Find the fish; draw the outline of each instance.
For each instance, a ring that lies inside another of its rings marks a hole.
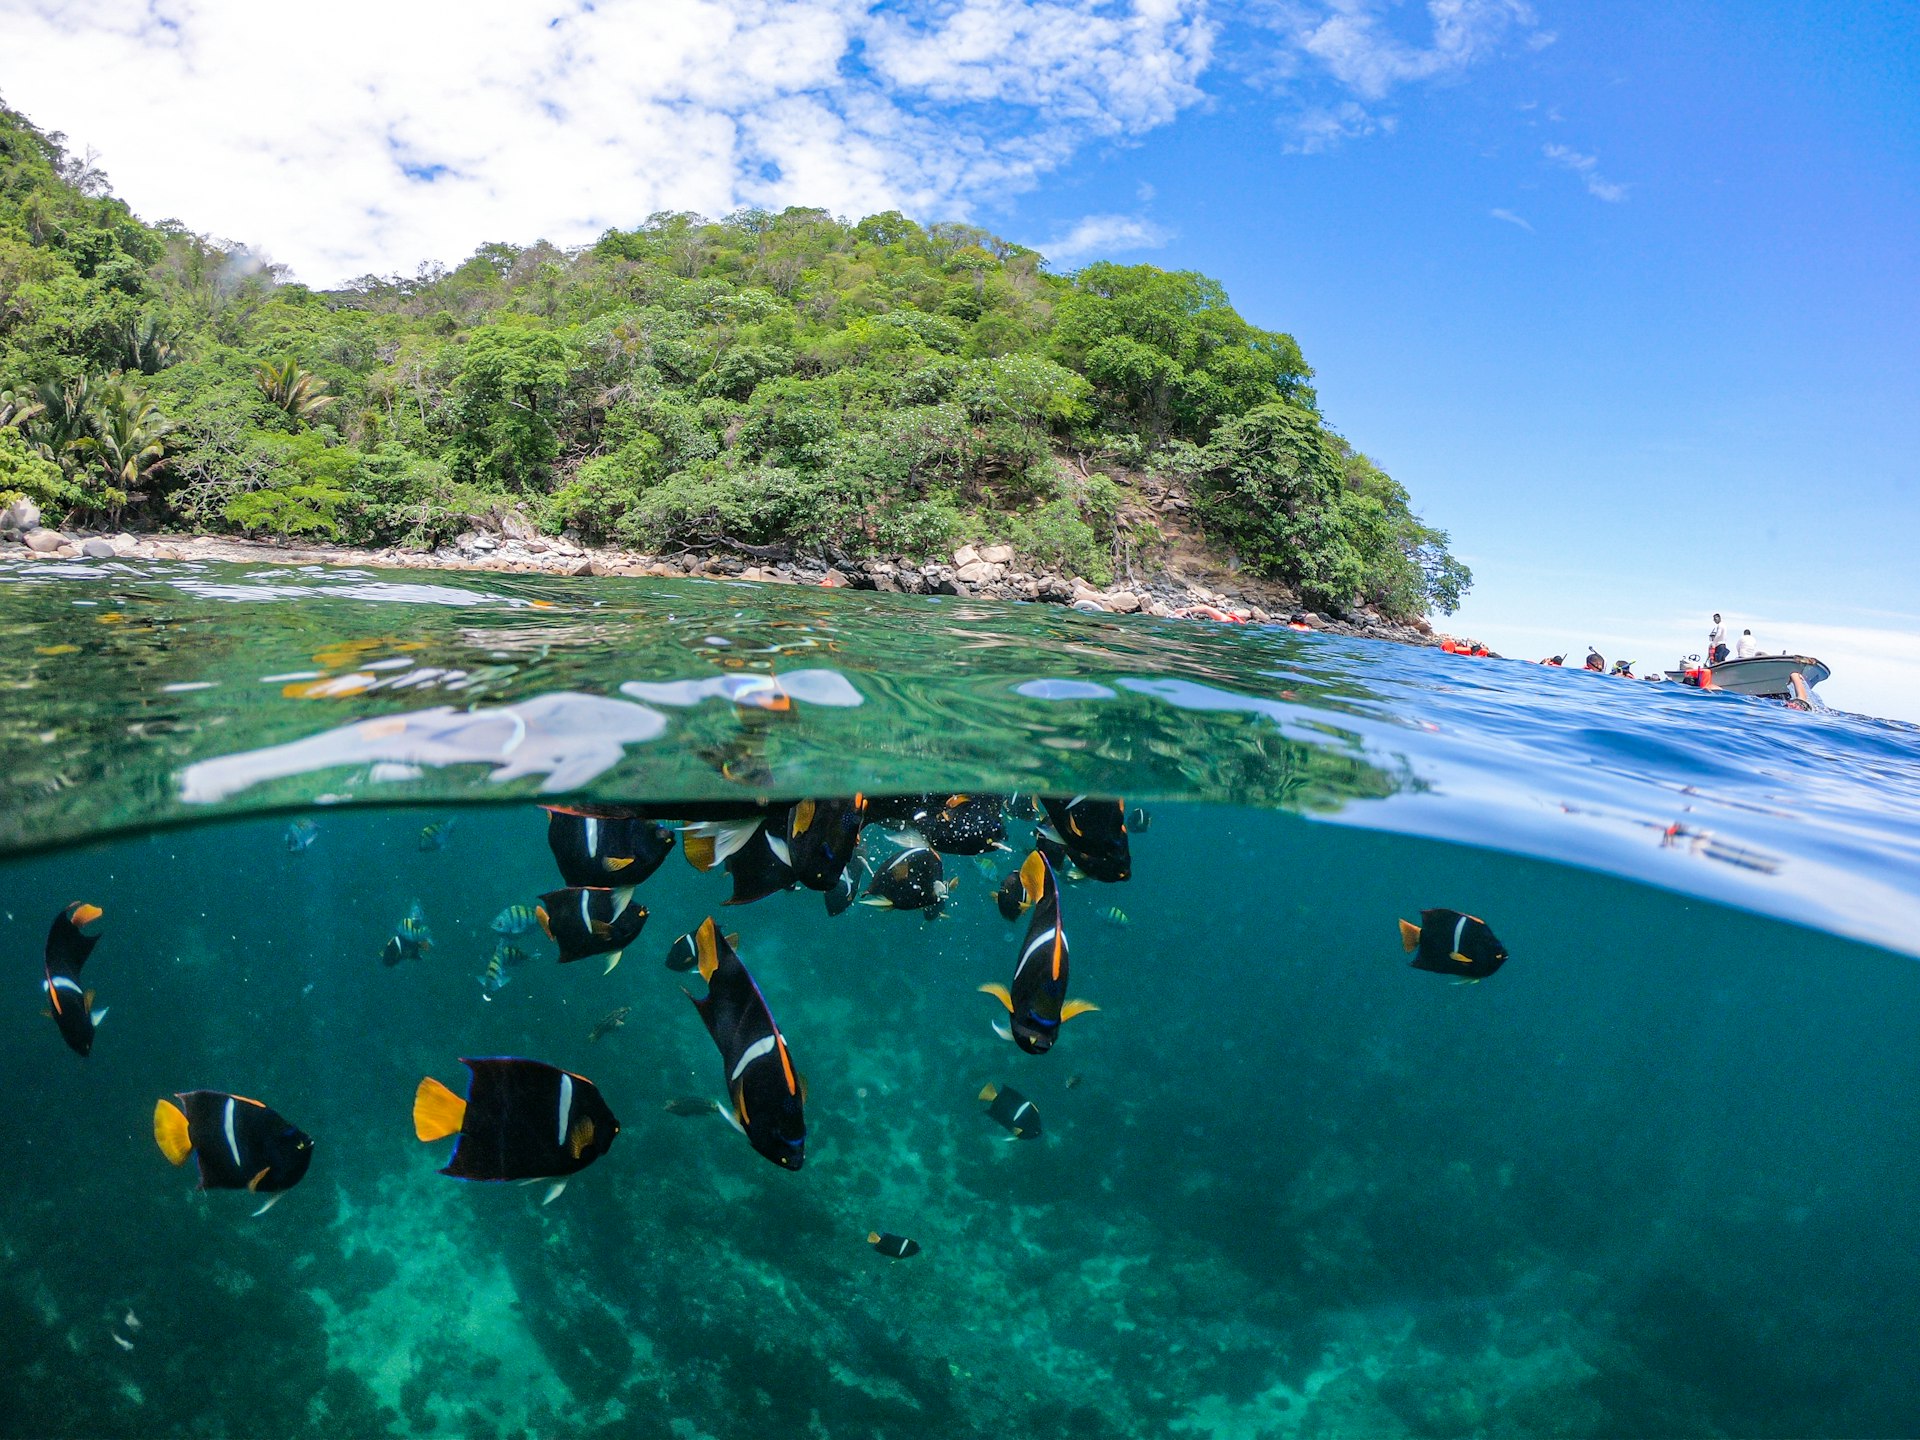
[[[695,935],[690,932],[677,938],[670,949],[665,962],[667,969],[678,973],[693,970],[697,962],[697,945]],[[730,946],[738,946],[740,936],[736,933],[730,933],[724,937]]]
[[[750,841],[766,822],[765,811],[751,814],[690,821],[681,826],[682,853],[691,866],[703,873],[724,862]]]
[[[517,935],[523,933],[538,923],[536,906],[521,903],[506,906],[490,921],[490,928],[497,933],[505,935]]]
[[[603,1036],[623,1027],[631,1010],[632,1006],[619,1006],[604,1015],[591,1027],[588,1037],[590,1043],[595,1042]]]
[[[253,1214],[260,1215],[307,1175],[315,1143],[311,1137],[258,1100],[211,1090],[193,1090],[157,1100],[153,1112],[153,1132],[156,1143],[171,1163],[179,1167],[191,1153],[197,1162],[198,1189],[242,1189],[270,1197]]]
[[[416,1136],[427,1144],[453,1134],[459,1137],[441,1174],[475,1181],[565,1180],[608,1152],[621,1127],[594,1083],[582,1076],[536,1060],[511,1057],[460,1058],[470,1075],[464,1099],[432,1076],[423,1077],[415,1091],[413,1117]],[[557,1197],[561,1186],[549,1191],[547,1202]]]
[[[805,1088],[784,1039],[756,983],[709,916],[695,932],[698,971],[709,986],[706,997],[689,995],[719,1050],[725,1068],[732,1121],[761,1155],[786,1169],[798,1171],[804,1163],[805,1126],[804,1117]]]
[[[132,1351],[135,1347],[132,1340],[122,1336],[116,1331],[110,1331],[111,1337],[116,1345],[124,1351]]]
[[[833,887],[826,892],[824,897],[825,909],[830,917],[845,913],[854,904],[862,886],[870,877],[871,871],[864,859],[856,856],[845,868]]]
[[[996,892],[996,903],[1002,917],[1009,921],[1016,921],[1027,909],[1029,905],[1020,873],[1016,871],[1007,874],[1002,880]]]
[[[926,843],[938,852],[959,855],[979,855],[1004,847],[1003,797],[996,795],[953,794],[941,798],[940,802],[914,814],[912,822],[926,838]]]
[[[309,849],[317,838],[319,832],[317,824],[310,819],[300,818],[289,823],[283,835],[283,846],[289,853],[302,853]]]
[[[867,802],[864,795],[856,794],[850,798],[821,800],[803,799],[790,806],[782,822],[787,851],[785,860],[795,878],[806,888],[831,893],[840,880],[857,849],[861,829],[866,821]]]
[[[1108,906],[1096,912],[1099,918],[1116,927],[1123,928],[1130,926],[1131,922],[1126,913],[1117,906]]]
[[[418,849],[422,852],[438,851],[446,847],[457,821],[453,819],[429,824],[421,829],[418,840]]]
[[[402,961],[416,959],[433,947],[433,939],[421,903],[416,900],[397,924],[381,953],[382,964],[390,968],[399,965]]]
[[[656,872],[676,844],[675,831],[652,820],[624,814],[597,814],[549,805],[547,841],[566,887],[602,887],[616,883],[624,887],[638,886]]]
[[[619,963],[625,948],[638,937],[648,916],[647,908],[631,903],[631,888],[611,889],[575,887],[543,894],[536,916],[545,934],[559,947],[558,963],[570,963],[594,956],[607,955],[606,973]]]
[[[1130,877],[1131,862],[1127,831],[1127,812],[1124,800],[1101,800],[1083,795],[1064,800],[1052,797],[1042,797],[1042,803],[1052,827],[1073,861],[1093,879],[1111,883],[1123,882]]]
[[[497,946],[479,977],[484,999],[489,1000],[509,982],[504,972],[504,960]]]
[[[680,1097],[667,1101],[663,1108],[668,1113],[683,1117],[696,1117],[715,1113],[720,1110],[719,1103],[708,1097]]]
[[[1151,820],[1151,815],[1144,807],[1136,806],[1126,811],[1128,832],[1132,834],[1144,833],[1150,828]]]
[[[1071,1090],[1078,1087],[1083,1081],[1083,1076],[1076,1072],[1068,1077],[1064,1083],[1063,1089]]]
[[[131,1332],[138,1332],[142,1327],[142,1323],[130,1306],[122,1318],[122,1325]]]
[[[901,852],[879,868],[860,904],[904,910],[937,909],[944,904],[951,887],[943,878],[943,866],[939,853],[924,845]]]
[[[516,968],[526,963],[531,957],[528,951],[509,938],[501,937],[496,940],[493,957],[498,959],[508,968]]]
[[[104,913],[98,906],[76,900],[62,909],[52,922],[44,948],[44,986],[50,1007],[48,1011],[68,1047],[84,1058],[90,1054],[96,1028],[106,1018],[108,1007],[94,1008],[95,991],[83,989],[77,977],[101,937],[98,928]]]
[[[1089,1001],[1068,999],[1069,947],[1060,912],[1058,887],[1046,858],[1036,850],[1025,861],[1019,874],[1032,915],[1010,987],[995,983],[979,986],[980,991],[994,996],[1005,1006],[1011,1018],[1008,1036],[1026,1053],[1040,1055],[1052,1049],[1062,1024],[1078,1015],[1099,1009]]]
[[[909,1258],[919,1253],[921,1248],[917,1242],[908,1238],[884,1232],[868,1232],[867,1243],[880,1253],[894,1259]]]
[[[1042,1124],[1038,1109],[1022,1093],[1011,1087],[1001,1088],[990,1082],[978,1093],[977,1099],[988,1104],[988,1116],[1011,1132],[1011,1138],[1020,1139],[1039,1138],[1042,1133]]]
[[[797,875],[789,863],[790,850],[786,841],[763,825],[724,861],[724,868],[733,881],[733,892],[725,905],[744,905],[794,887]]]
[[[1037,822],[1041,820],[1043,813],[1037,798],[1030,793],[1016,792],[1006,797],[1004,807],[1007,817],[1024,822]]]
[[[1409,966],[1472,981],[1484,980],[1497,972],[1509,957],[1508,952],[1482,919],[1449,909],[1422,910],[1419,926],[1403,920],[1398,922],[1404,951],[1415,954]]]

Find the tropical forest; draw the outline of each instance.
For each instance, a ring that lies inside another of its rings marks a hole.
[[[1218,282],[1193,272],[1100,262],[1061,274],[1037,252],[965,223],[919,223],[893,211],[850,221],[817,209],[651,214],[580,249],[489,241],[459,263],[314,290],[238,244],[135,216],[92,161],[0,106],[0,505],[22,496],[67,523],[430,549],[508,508],[547,533],[659,553],[720,543],[829,556],[928,557],[964,541],[1011,545],[1031,566],[1107,580],[1123,545],[1130,564],[1154,563],[1153,527],[1114,528],[1129,491],[1148,480],[1183,486],[1204,544],[1230,564],[1334,613],[1365,606],[1395,619],[1454,609],[1471,577],[1393,479],[1328,424],[1296,340],[1243,319]]]

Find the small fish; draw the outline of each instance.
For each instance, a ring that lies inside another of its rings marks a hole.
[[[1028,908],[1025,889],[1019,871],[1006,874],[996,892],[996,904],[1002,917],[1010,922],[1018,919]]]
[[[885,1232],[868,1232],[867,1243],[880,1253],[894,1259],[905,1259],[920,1253],[921,1247],[915,1240]]]
[[[133,1341],[120,1335],[117,1331],[110,1331],[113,1341],[124,1351],[132,1351],[135,1347]]]
[[[1410,966],[1471,981],[1485,980],[1499,970],[1510,955],[1483,920],[1448,909],[1423,910],[1419,926],[1403,920],[1398,922],[1404,951],[1415,954]]]
[[[314,1140],[258,1100],[216,1091],[195,1090],[157,1101],[152,1115],[155,1142],[173,1165],[182,1165],[190,1153],[196,1158],[200,1189],[243,1189],[270,1197],[253,1213],[259,1216],[305,1176],[311,1162]]]
[[[603,1036],[623,1027],[631,1010],[631,1006],[621,1006],[610,1011],[599,1019],[591,1028],[588,1038],[590,1043],[595,1042]]]
[[[46,1013],[54,1020],[66,1045],[82,1057],[89,1056],[96,1028],[109,1012],[106,1007],[94,1008],[95,991],[83,990],[77,977],[100,938],[97,927],[104,914],[99,907],[78,900],[65,907],[53,920],[44,949],[44,987],[50,1007]]]
[[[439,851],[448,845],[451,834],[457,821],[451,820],[429,824],[422,828],[419,834],[417,849],[422,852]]]
[[[728,943],[719,936],[714,920],[707,918],[695,933],[698,971],[709,986],[705,997],[690,997],[718,1048],[723,1062],[734,1123],[761,1155],[788,1170],[798,1171],[804,1163],[804,1088],[784,1039],[757,984]]]
[[[423,1143],[458,1135],[452,1155],[439,1173],[464,1179],[488,1181],[563,1179],[581,1170],[608,1151],[620,1127],[595,1085],[584,1077],[538,1061],[506,1057],[462,1059],[470,1074],[464,1100],[432,1076],[423,1078],[416,1090],[412,1112],[417,1136]],[[549,1190],[546,1203],[556,1197],[558,1190]]]
[[[996,882],[1000,876],[999,863],[992,853],[984,853],[974,857],[975,868],[982,877],[989,882]]]
[[[632,903],[632,888],[610,889],[575,887],[543,894],[536,916],[544,932],[558,946],[560,963],[570,963],[590,957],[607,956],[606,972],[610,972],[619,962],[626,947],[638,937],[649,915],[647,908]]]
[[[491,921],[491,928],[494,932],[505,935],[517,935],[523,933],[538,923],[536,906],[522,903],[510,905],[502,909]]]
[[[1136,806],[1127,811],[1127,828],[1132,833],[1144,833],[1150,828],[1151,820],[1151,815],[1144,807]]]
[[[383,964],[391,969],[405,960],[417,959],[433,946],[433,938],[420,902],[416,900],[397,924],[394,932],[382,950],[381,959]]]
[[[317,824],[310,819],[300,818],[289,823],[283,835],[283,843],[286,850],[291,853],[302,853],[309,849],[317,838],[319,832]]]
[[[493,957],[499,960],[506,968],[516,968],[524,964],[531,958],[530,953],[512,940],[502,937],[496,941],[493,953]]]
[[[988,1105],[988,1116],[1011,1132],[1011,1137],[1016,1139],[1039,1138],[1043,1132],[1038,1109],[1019,1091],[1010,1087],[1000,1088],[990,1082],[979,1093],[977,1098]]]
[[[940,854],[925,845],[901,852],[879,869],[860,904],[905,910],[936,909],[944,904],[951,887],[943,878],[943,868]]]
[[[960,855],[977,855],[1004,848],[1003,798],[996,795],[953,794],[941,798],[940,803],[912,816],[912,823],[926,836],[926,843],[939,852]]]
[[[1009,1036],[1026,1054],[1044,1054],[1052,1048],[1065,1021],[1099,1008],[1088,1001],[1068,999],[1069,946],[1060,911],[1058,886],[1044,856],[1037,850],[1028,855],[1019,876],[1033,913],[1010,986],[991,983],[978,988],[1002,1002],[1010,1016]]]
[[[866,821],[867,802],[864,795],[856,794],[849,799],[803,799],[790,806],[780,821],[786,848],[785,861],[794,877],[805,887],[830,894],[837,887],[856,851],[861,830]]]
[[[719,1104],[709,1097],[680,1097],[667,1101],[663,1108],[668,1113],[683,1117],[694,1117],[712,1114],[720,1110]]]
[[[854,904],[862,886],[871,875],[865,859],[856,856],[843,870],[832,888],[825,892],[824,900],[827,913],[830,917],[845,913]]]
[[[489,959],[479,979],[483,994],[483,999],[489,1000],[509,982],[504,972],[504,962],[500,952],[497,948]]]
[[[142,1323],[132,1309],[128,1308],[122,1320],[122,1325],[131,1332],[138,1332],[142,1327]]]
[[[1127,928],[1131,923],[1130,919],[1123,910],[1116,906],[1110,906],[1102,909],[1097,912],[1098,917],[1117,928]]]
[[[1124,881],[1130,877],[1131,863],[1127,832],[1127,811],[1124,801],[1098,799],[1082,795],[1067,800],[1042,796],[1042,804],[1058,838],[1075,863],[1093,879],[1111,883]]]

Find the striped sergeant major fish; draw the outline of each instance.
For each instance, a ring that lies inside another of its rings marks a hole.
[[[53,920],[44,949],[44,985],[49,1007],[46,1013],[54,1020],[66,1045],[82,1057],[89,1056],[96,1027],[106,1018],[107,1008],[94,1009],[94,991],[83,989],[77,977],[100,938],[98,927],[104,912],[98,907],[78,900],[67,905]]]
[[[153,1116],[154,1140],[172,1164],[182,1166],[190,1153],[196,1158],[199,1189],[242,1189],[269,1197],[252,1214],[259,1217],[307,1174],[315,1144],[310,1136],[258,1100],[217,1091],[194,1090],[156,1101]]]
[[[1064,1021],[1099,1008],[1086,1000],[1068,1000],[1069,947],[1060,912],[1058,884],[1046,859],[1037,849],[1028,856],[1018,874],[1032,914],[1010,987],[991,982],[978,988],[1000,1000],[1010,1014],[1009,1029],[996,1030],[1029,1054],[1043,1054],[1052,1048]]]
[[[724,1065],[732,1121],[758,1153],[786,1169],[798,1171],[804,1162],[806,1086],[798,1073],[784,1039],[757,985],[710,917],[694,932],[698,971],[709,986],[706,997],[690,997],[718,1048]]]

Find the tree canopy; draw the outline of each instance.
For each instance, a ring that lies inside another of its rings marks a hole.
[[[658,551],[723,539],[826,553],[926,556],[963,538],[1009,540],[1037,562],[1103,578],[1121,490],[1143,474],[1186,478],[1209,536],[1252,568],[1333,609],[1367,601],[1400,616],[1456,604],[1470,577],[1411,509],[1405,491],[1325,425],[1299,345],[1240,317],[1218,282],[1197,273],[1103,262],[1055,275],[1036,252],[966,224],[920,224],[894,211],[850,222],[817,209],[743,210],[720,219],[661,212],[578,250],[490,241],[461,263],[316,293],[235,245],[136,218],[93,166],[17,114],[0,107],[0,491],[30,494],[56,515],[115,520],[129,507],[150,522],[430,546],[502,503],[517,504],[544,527]]]

